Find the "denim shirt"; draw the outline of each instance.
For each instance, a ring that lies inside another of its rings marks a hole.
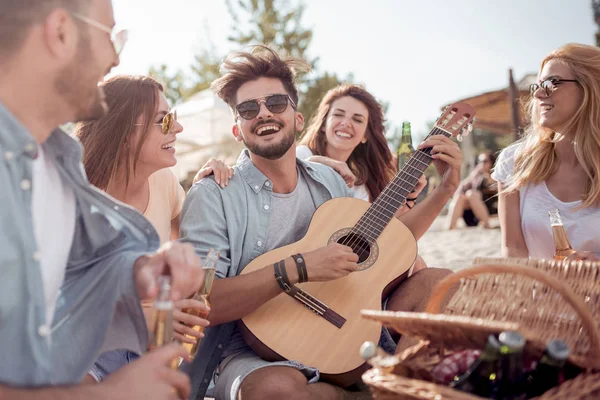
[[[233,177],[225,188],[221,188],[212,177],[203,179],[193,186],[186,198],[182,212],[181,231],[181,240],[191,243],[203,260],[211,247],[220,251],[220,257],[216,272],[217,279],[237,276],[252,260],[264,253],[272,199],[272,182],[251,162],[247,150],[244,150],[238,160]],[[192,363],[183,367],[190,375],[192,383],[192,392],[191,399],[202,399],[233,331],[235,321],[207,328],[197,355]],[[326,166],[297,159],[298,168],[307,181],[312,199],[317,207],[334,197],[353,197],[343,179],[334,170]]]
[[[18,387],[32,387],[75,384],[80,382],[101,351],[124,348],[140,352],[148,346],[148,334],[135,285],[132,266],[137,258],[156,249],[159,243],[158,236],[149,222],[135,210],[111,199],[88,183],[81,161],[82,149],[78,142],[59,129],[55,130],[43,145],[44,154],[54,162],[63,182],[73,190],[76,203],[75,231],[63,282],[58,297],[53,321],[46,321],[44,291],[32,217],[32,168],[38,145],[22,124],[0,103],[0,224],[0,360],[0,383]]]

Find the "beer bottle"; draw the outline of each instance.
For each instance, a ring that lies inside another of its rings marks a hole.
[[[172,325],[173,317],[173,304],[171,296],[171,276],[160,276],[158,279],[159,292],[153,304],[154,312],[151,334],[150,349],[165,345],[171,341],[173,337]],[[179,364],[179,359],[174,359],[171,364],[172,369],[177,369]]]
[[[406,121],[402,123],[402,134],[400,142],[397,150],[398,166],[398,170],[399,172],[414,151],[412,144],[411,127],[410,122]]]
[[[498,377],[497,372],[499,368],[500,353],[499,355],[500,345],[498,340],[494,335],[490,335],[483,351],[478,358],[464,374],[460,376],[456,376],[450,386],[455,389],[477,395],[478,396],[488,398],[493,394]]]
[[[523,336],[517,332],[511,331],[503,332],[499,335],[500,347],[500,355],[501,355],[499,372],[500,376],[497,387],[497,391],[491,396],[496,399],[517,400],[526,399],[524,368],[522,354],[525,343]]]
[[[563,371],[566,361],[570,354],[570,350],[567,344],[561,340],[551,340],[547,345],[545,351],[536,368],[528,377],[528,387],[527,394],[529,398],[540,396],[548,390],[560,384],[563,379]]]
[[[200,301],[207,306],[210,307],[209,296],[213,285],[216,268],[219,256],[219,251],[212,249],[211,248],[203,265],[204,277],[204,281],[202,287],[196,292],[192,298],[193,299]],[[188,351],[192,358],[196,355],[201,341],[190,335],[186,334],[185,336],[196,341],[192,344],[186,343],[182,344]],[[182,312],[203,318],[207,315],[201,310],[194,308],[184,308]],[[198,332],[204,332],[204,326],[195,325],[189,327]]]
[[[554,209],[556,210],[549,211],[550,218],[550,222],[554,241],[555,249],[554,259],[559,261],[564,259],[575,252],[570,243],[565,229],[558,209]]]

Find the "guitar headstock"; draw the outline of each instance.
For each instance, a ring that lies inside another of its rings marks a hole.
[[[460,142],[463,135],[468,135],[473,129],[474,117],[476,112],[474,108],[469,104],[461,102],[457,102],[447,106],[442,114],[435,124],[434,128],[442,129],[448,133],[453,137],[457,137]]]

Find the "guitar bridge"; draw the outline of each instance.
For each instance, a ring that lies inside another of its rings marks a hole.
[[[307,292],[292,285],[291,290],[288,294],[296,300],[303,304],[307,308],[316,314],[320,316],[335,326],[340,330],[346,321],[347,320],[319,300]]]

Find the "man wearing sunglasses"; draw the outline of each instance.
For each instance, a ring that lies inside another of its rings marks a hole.
[[[97,82],[116,65],[126,37],[124,32],[115,33],[111,0],[11,0],[2,2],[0,17],[0,183],[2,189],[0,215],[0,350],[3,360],[0,364],[0,399],[118,399],[162,399],[188,396],[189,384],[185,374],[170,370],[167,366],[172,359],[188,354],[181,347],[172,345],[153,351],[99,384],[78,385],[101,351],[123,348],[141,353],[147,348],[148,334],[140,305],[142,299],[151,300],[157,293],[157,275],[171,271],[175,299],[187,296],[199,286],[202,276],[199,259],[189,245],[170,243],[158,249],[158,237],[152,226],[136,211],[107,197],[88,183],[81,164],[81,147],[76,141],[56,127],[67,122],[91,119],[104,115],[107,107]]]
[[[181,237],[184,241],[192,243],[199,255],[205,256],[212,247],[221,251],[211,295],[211,327],[207,328],[197,356],[189,369],[192,380],[192,398],[201,400],[216,367],[215,396],[217,400],[236,399],[239,394],[244,400],[297,398],[324,399],[337,399],[347,395],[368,397],[368,393],[352,394],[330,384],[319,382],[319,372],[314,368],[291,361],[274,363],[262,360],[246,343],[234,323],[283,291],[273,273],[277,269],[272,265],[244,275],[239,274],[254,258],[268,251],[297,241],[304,236],[316,208],[333,197],[353,197],[343,179],[332,169],[321,164],[309,163],[296,158],[295,134],[303,129],[304,117],[297,110],[298,92],[296,87],[294,69],[306,67],[306,63],[293,59],[284,59],[271,49],[259,45],[250,53],[234,53],[227,58],[221,67],[224,74],[212,84],[213,90],[231,107],[235,121],[232,130],[234,137],[246,145],[235,167],[236,171],[228,186],[222,190],[211,177],[200,181],[189,191],[182,213]],[[304,281],[328,281],[344,277],[357,269],[358,256],[348,247],[335,243],[303,254],[308,276],[303,274]],[[435,283],[450,271],[429,268],[418,272],[399,286],[387,300],[389,310],[421,310]],[[453,182],[454,188],[441,203],[415,216],[412,223],[403,220],[418,239],[428,228],[458,185],[460,178],[461,157],[459,148],[448,139],[434,139],[433,152],[441,153],[449,166],[444,179]],[[289,256],[278,268],[283,268],[293,285],[301,279],[294,260]],[[395,351],[396,344],[388,332],[383,331],[381,344],[389,351]]]

